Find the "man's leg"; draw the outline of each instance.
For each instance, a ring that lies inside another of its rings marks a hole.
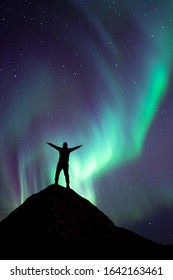
[[[70,188],[69,174],[68,171],[68,165],[63,168],[63,169],[66,181],[66,187],[69,188]]]
[[[58,184],[59,177],[60,171],[61,173],[62,168],[58,163],[57,166],[55,176],[55,184]]]

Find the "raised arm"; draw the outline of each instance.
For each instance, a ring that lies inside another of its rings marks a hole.
[[[70,152],[71,152],[81,147],[83,145],[81,145],[71,148],[69,148]]]
[[[51,143],[47,142],[47,144],[59,151],[60,151],[61,148]]]

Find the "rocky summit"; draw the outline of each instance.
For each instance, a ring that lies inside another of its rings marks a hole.
[[[172,251],[171,245],[163,245],[155,243],[140,236],[129,230],[115,226],[111,220],[100,210],[86,199],[77,194],[74,190],[65,188],[58,185],[51,185],[43,190],[29,197],[26,201],[7,216],[4,220],[0,222],[0,240],[1,244],[0,259],[169,259]]]

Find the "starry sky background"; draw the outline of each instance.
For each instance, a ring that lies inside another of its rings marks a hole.
[[[73,152],[70,158],[70,173],[71,187],[78,193],[88,199],[107,215],[118,226],[130,229],[149,239],[163,243],[173,243],[173,94],[173,0],[132,0],[37,0],[0,0],[0,156],[0,221],[4,218],[30,195],[43,189],[54,182],[54,175],[59,153],[45,143],[49,141],[59,146],[66,140],[70,147],[82,144],[82,148]],[[65,186],[64,178],[62,173],[60,183]]]

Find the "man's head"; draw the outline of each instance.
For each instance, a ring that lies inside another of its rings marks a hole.
[[[63,144],[63,148],[67,148],[68,146],[67,142],[64,142]]]

